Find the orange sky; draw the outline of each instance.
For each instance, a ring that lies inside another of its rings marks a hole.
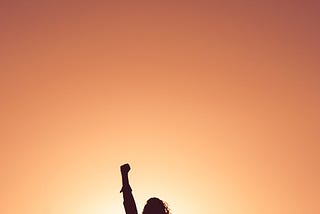
[[[123,213],[119,166],[127,161],[132,165],[131,181],[140,214],[146,200],[154,195],[168,202],[174,214],[291,214],[320,213],[320,158],[319,154],[320,83],[320,4],[316,1],[210,1],[113,1],[0,1],[0,168],[0,214],[89,214]]]

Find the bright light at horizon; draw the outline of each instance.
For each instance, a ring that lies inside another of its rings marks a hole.
[[[319,4],[314,1],[198,1],[78,1],[1,1],[0,6],[0,169],[0,214],[125,214],[122,203],[120,165],[127,162],[131,164],[130,180],[140,214],[148,198],[156,196],[167,202],[173,214],[267,214],[320,213],[319,197],[320,193],[320,138],[319,134],[320,108],[320,51]]]

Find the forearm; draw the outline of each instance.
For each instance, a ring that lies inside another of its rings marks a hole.
[[[126,173],[122,173],[122,189],[125,188],[130,188],[131,189],[129,182],[128,174]]]
[[[121,191],[123,194],[123,202],[126,214],[137,214],[137,210],[136,205],[132,192],[132,190],[129,183],[128,172],[121,172],[122,178],[122,187]]]

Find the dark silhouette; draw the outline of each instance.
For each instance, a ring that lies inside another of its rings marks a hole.
[[[122,188],[120,192],[122,192],[123,196],[124,202],[123,202],[126,214],[138,214],[136,204],[134,198],[132,194],[132,190],[130,186],[128,177],[128,173],[131,169],[129,164],[125,164],[120,167],[121,171],[122,179]],[[143,210],[142,214],[170,214],[170,210],[168,208],[167,204],[163,201],[157,198],[153,197],[147,201],[147,202]]]

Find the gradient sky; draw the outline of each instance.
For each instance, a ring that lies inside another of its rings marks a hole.
[[[11,1],[1,0],[0,5],[0,195],[0,214],[123,214],[119,165],[128,162],[132,165],[131,181],[140,214],[147,198],[156,196],[168,202],[174,214],[293,214],[320,213],[320,123],[320,1],[200,1],[61,1]]]

